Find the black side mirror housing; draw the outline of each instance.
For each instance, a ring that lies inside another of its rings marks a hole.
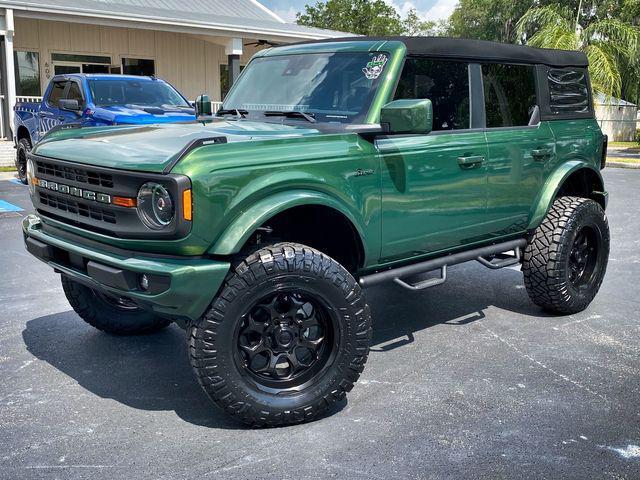
[[[79,103],[77,99],[61,99],[58,103],[59,108],[66,111],[72,111],[76,113],[78,113],[81,109]]]
[[[210,98],[206,94],[202,94],[197,97],[195,101],[195,110],[196,118],[204,116],[212,116],[212,106]]]

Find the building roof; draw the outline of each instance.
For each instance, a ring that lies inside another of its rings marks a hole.
[[[595,96],[595,103],[598,105],[619,106],[622,107],[636,107],[636,105],[632,103],[619,98],[614,97],[606,95],[602,93],[597,93]]]
[[[40,13],[76,16],[86,16],[116,20],[133,21],[198,28],[204,33],[208,30],[230,30],[249,33],[256,37],[262,33],[298,39],[320,39],[341,36],[345,33],[306,27],[300,25],[287,23],[256,0],[0,0],[0,7],[12,8],[17,11],[23,10],[35,16]]]
[[[368,42],[372,44],[383,41],[398,41],[405,44],[409,55],[422,55],[432,57],[458,58],[468,60],[507,62],[513,62],[529,64],[543,64],[551,66],[572,66],[585,67],[589,65],[585,53],[577,51],[532,48],[527,46],[509,44],[480,40],[440,37],[417,37],[397,36],[395,37],[348,37],[327,39],[320,42]],[[316,41],[306,41],[305,45]]]

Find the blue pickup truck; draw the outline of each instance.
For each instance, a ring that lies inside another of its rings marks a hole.
[[[14,141],[16,145],[16,165],[20,180],[26,184],[26,154],[49,130],[58,125],[73,124],[81,126],[101,126],[119,124],[130,124],[134,125],[191,121],[195,120],[195,112],[188,100],[167,82],[154,77],[102,74],[72,74],[55,76],[50,82],[40,103],[17,103],[14,108]]]

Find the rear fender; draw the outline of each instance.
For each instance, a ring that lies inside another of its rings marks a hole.
[[[582,169],[587,169],[596,174],[600,181],[601,186],[604,184],[600,171],[593,167],[593,165],[583,160],[576,159],[563,163],[549,176],[537,198],[531,219],[527,229],[532,230],[539,226],[549,210],[558,193],[567,179],[576,172]],[[606,192],[597,192],[599,193],[606,196]]]

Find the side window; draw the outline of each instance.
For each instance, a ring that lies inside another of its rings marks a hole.
[[[470,128],[470,102],[468,64],[464,62],[449,61],[415,58],[407,58],[396,92],[395,99],[430,99],[433,106],[433,131],[444,130],[466,129]]]
[[[58,107],[58,102],[63,96],[64,91],[67,81],[57,81],[52,84],[52,87],[47,98],[47,102],[50,106],[54,107]]]
[[[549,69],[547,75],[550,98],[550,104],[551,112],[555,114],[566,113],[584,113],[589,111],[589,97],[586,71],[583,69]]]
[[[70,81],[70,86],[69,90],[67,94],[67,99],[73,99],[77,100],[79,105],[82,106],[84,103],[83,97],[81,91],[79,84],[76,82],[72,81],[71,83]]]
[[[506,127],[525,126],[538,123],[539,113],[536,97],[534,70],[534,66],[494,64],[483,64],[482,69],[485,101],[486,123],[487,128],[498,127]]]

